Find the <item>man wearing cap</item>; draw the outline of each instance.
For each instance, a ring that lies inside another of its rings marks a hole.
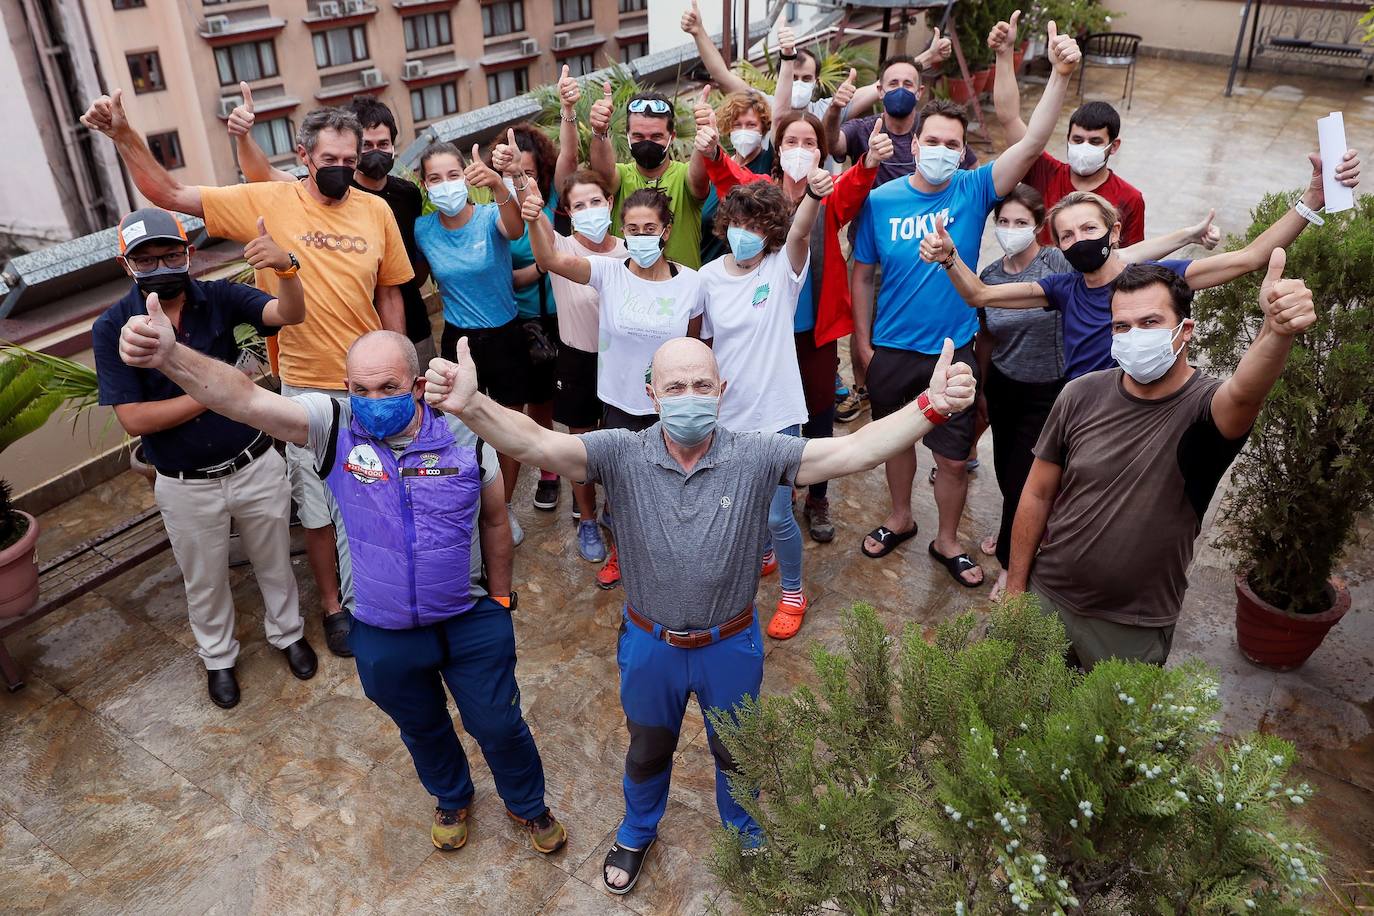
[[[192,280],[189,268],[193,249],[179,220],[167,211],[148,207],[127,215],[118,226],[119,263],[136,282],[129,292],[97,319],[92,330],[101,405],[111,405],[127,434],[141,437],[146,460],[156,469],[155,498],[184,579],[191,627],[208,674],[210,700],[226,710],[238,703],[240,695],[234,669],[239,650],[227,558],[231,522],[252,564],[264,604],[264,623],[268,642],[282,651],[294,676],[306,680],[315,674],[318,659],[304,636],[289,543],[290,492],[284,462],[267,434],[202,407],[159,370],[125,365],[118,353],[120,331],[131,316],[148,314],[147,301],[158,301],[183,345],[232,364],[240,355],[234,327],[246,323],[265,337],[305,319],[305,298],[295,256],[280,248],[259,222],[259,234],[245,246],[245,257],[255,269],[274,271],[280,281],[276,298],[243,283]]]

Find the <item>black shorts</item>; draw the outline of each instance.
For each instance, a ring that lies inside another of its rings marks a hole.
[[[599,357],[597,353],[583,351],[564,344],[559,349],[556,364],[556,381],[554,397],[554,420],[572,429],[586,429],[596,427],[602,419],[603,405],[597,395],[597,372]]]
[[[445,322],[440,345],[441,356],[451,361],[456,359],[457,341],[464,336],[468,338],[471,354],[477,369],[479,389],[503,406],[518,407],[530,402],[528,380],[530,373],[528,347],[524,333],[517,318],[500,327],[471,329],[460,328]]]
[[[867,369],[867,385],[874,420],[894,413],[913,401],[927,388],[939,356],[877,346]],[[966,460],[974,444],[975,410],[965,410],[928,434],[921,441],[938,455],[954,461]],[[954,360],[969,365],[977,377],[977,367],[972,340],[955,351]]]
[[[555,399],[556,385],[557,359],[537,364],[530,360],[528,367],[527,394],[529,404],[541,404]],[[516,319],[520,325],[528,321],[539,321],[543,326],[544,332],[557,351],[561,352],[564,348],[560,341],[556,313],[541,317]],[[521,332],[526,344],[528,354],[529,342],[522,326]]]
[[[607,404],[604,408],[602,423],[602,429],[624,429],[634,432],[639,432],[650,427],[659,420],[658,414],[638,415],[631,414],[611,405]]]

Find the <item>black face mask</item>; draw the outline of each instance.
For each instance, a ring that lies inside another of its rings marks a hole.
[[[351,185],[354,172],[354,168],[346,166],[324,166],[315,168],[314,179],[317,188],[325,197],[335,200],[341,200],[347,193]]]
[[[394,163],[394,156],[391,152],[375,149],[363,153],[358,162],[357,171],[369,178],[375,180],[380,179],[389,174]]]
[[[1081,273],[1090,273],[1102,267],[1108,259],[1111,253],[1110,234],[1109,232],[1095,238],[1087,238],[1079,240],[1063,251],[1064,256],[1073,268]]]
[[[666,157],[667,150],[666,146],[647,139],[632,143],[630,147],[631,155],[639,166],[646,170],[653,170],[660,166]]]
[[[135,276],[135,281],[140,293],[145,297],[156,292],[161,302],[177,298],[184,293],[189,283],[189,270],[157,272],[141,276]]]

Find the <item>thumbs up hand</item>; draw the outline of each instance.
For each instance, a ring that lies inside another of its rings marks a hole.
[[[1316,320],[1314,301],[1312,292],[1301,279],[1285,279],[1283,275],[1286,264],[1286,251],[1282,248],[1276,248],[1271,255],[1267,272],[1261,284],[1259,302],[1265,316],[1265,324],[1268,329],[1281,336],[1292,337],[1309,328]]]
[[[837,87],[831,101],[831,106],[842,110],[851,103],[856,91],[857,69],[850,68],[848,76],[844,82]]]
[[[264,217],[260,216],[257,221],[257,235],[244,246],[244,259],[256,270],[288,270],[291,265],[289,256],[272,238],[267,230]]]
[[[251,89],[246,81],[240,81],[239,86],[242,97],[242,103],[234,108],[227,121],[227,129],[230,136],[236,137],[247,135],[255,123],[254,106]]]
[[[115,89],[109,96],[103,95],[93,100],[90,106],[80,119],[85,126],[113,138],[131,129],[122,104],[122,89]]]
[[[816,167],[810,173],[808,177],[808,184],[812,193],[818,197],[823,198],[831,194],[834,187],[834,178],[829,171],[822,168]]]
[[[894,155],[894,149],[891,137],[885,132],[883,116],[879,115],[868,140],[868,151],[866,155],[866,163],[869,168],[877,168],[880,163],[889,159]]]
[[[605,136],[609,131],[613,111],[612,88],[608,81],[602,84],[603,92],[602,97],[592,104],[589,114],[589,124],[594,135]]]
[[[1221,239],[1221,229],[1214,225],[1215,211],[1213,207],[1205,219],[1190,228],[1190,239],[1193,243],[1198,244],[1209,250],[1215,249]]]
[[[780,27],[777,36],[779,50],[782,55],[789,57],[795,54],[795,34],[792,28],[786,24]]]
[[[168,357],[176,344],[174,328],[162,309],[158,295],[152,292],[145,301],[147,314],[131,316],[121,331],[119,349],[121,359],[130,366],[146,368],[159,368]]]
[[[570,67],[564,63],[558,83],[558,90],[562,106],[565,111],[569,111],[577,105],[581,98],[581,87],[577,80],[570,75]]]
[[[950,58],[952,54],[952,40],[947,37],[943,37],[939,28],[934,28],[931,42],[925,54],[928,66],[940,63]]]
[[[515,139],[513,129],[508,128],[505,143],[497,144],[492,151],[492,169],[501,174],[520,174],[523,170],[518,167],[517,162],[519,152]]]
[[[431,360],[425,375],[426,382],[424,396],[427,403],[440,410],[457,415],[466,407],[477,393],[477,370],[470,354],[468,338],[464,335],[456,344],[456,363],[437,357]]]
[[[1052,19],[1047,25],[1047,41],[1048,53],[1056,73],[1066,77],[1072,74],[1076,68],[1081,57],[1081,53],[1076,42],[1071,36],[1058,34],[1056,23]]]
[[[1012,53],[1016,45],[1018,23],[1021,11],[1016,9],[1011,15],[1009,20],[997,22],[989,33],[987,46],[997,54]]]
[[[941,263],[954,256],[956,251],[953,241],[946,231],[944,215],[936,218],[936,231],[925,235],[920,245],[920,255],[923,260],[930,263]]]
[[[682,16],[680,22],[680,26],[681,30],[694,36],[703,30],[703,26],[699,7],[696,0],[692,0],[690,7]]]
[[[974,403],[976,391],[976,383],[970,367],[963,362],[953,363],[954,345],[952,339],[945,338],[940,356],[933,371],[927,392],[931,405],[941,414],[950,417],[967,409]]]

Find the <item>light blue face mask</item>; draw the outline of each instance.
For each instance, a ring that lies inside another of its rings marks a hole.
[[[764,250],[764,239],[760,235],[738,226],[730,226],[727,230],[727,241],[736,262],[748,261]]]
[[[427,190],[430,202],[445,216],[454,217],[466,206],[468,198],[468,189],[465,179],[454,179],[428,186]]]
[[[573,213],[571,219],[572,228],[576,232],[581,234],[593,243],[598,244],[603,241],[611,225],[610,208],[603,206],[585,208]]]
[[[675,443],[689,448],[698,445],[711,435],[716,426],[720,398],[716,396],[690,395],[680,395],[659,399],[659,416],[665,432]]]
[[[955,150],[942,146],[920,146],[918,166],[923,177],[932,185],[942,185],[952,178],[963,156],[963,150]]]
[[[662,255],[661,236],[657,235],[638,236],[627,235],[625,240],[627,249],[630,256],[639,267],[646,269],[654,265]]]

